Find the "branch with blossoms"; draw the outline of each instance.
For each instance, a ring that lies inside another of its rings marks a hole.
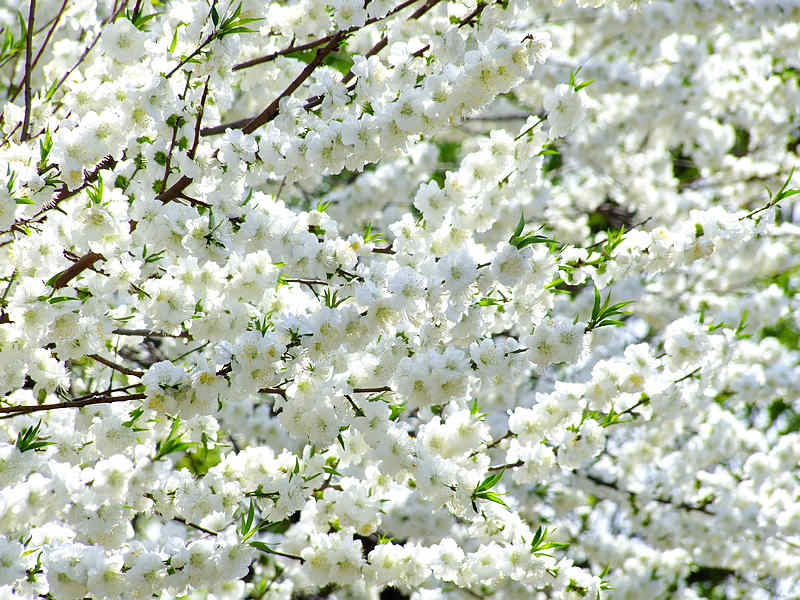
[[[799,76],[785,55],[785,20],[800,16],[790,6],[749,13],[728,5],[556,6],[546,16],[520,1],[387,0],[273,3],[187,3],[179,10],[144,0],[102,8],[75,1],[30,4],[0,34],[0,76],[9,83],[0,152],[0,314],[0,487],[18,502],[0,506],[0,560],[10,595],[91,598],[162,594],[263,597],[290,589],[311,596],[460,591],[464,596],[608,597],[610,585],[667,598],[677,590],[719,596],[779,595],[796,587],[792,504],[774,499],[798,497],[796,451],[798,335],[793,321],[800,256],[790,179],[755,212],[745,209],[761,176],[797,167],[797,125],[787,116]],[[42,544],[41,524],[56,520],[62,533]],[[756,543],[737,532],[759,529]],[[722,27],[725,43],[708,43]],[[78,14],[81,30],[64,26]],[[658,482],[649,495],[640,482]]]
[[[0,406],[0,415],[4,415],[0,419],[6,419],[21,415],[25,415],[37,412],[48,411],[70,408],[82,408],[88,406],[102,404],[108,404],[120,402],[126,402],[146,399],[147,395],[142,393],[132,394],[126,394],[122,396],[114,396],[107,392],[105,393],[93,393],[86,396],[65,402],[51,403],[39,405],[7,406]]]

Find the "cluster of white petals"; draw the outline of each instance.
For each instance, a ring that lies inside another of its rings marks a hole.
[[[800,210],[791,176],[800,163],[800,7],[796,1],[363,0],[5,0],[0,7],[0,419],[0,598],[341,599],[789,599],[800,590]]]

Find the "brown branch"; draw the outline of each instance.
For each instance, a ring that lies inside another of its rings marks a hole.
[[[70,281],[84,271],[92,267],[94,263],[101,259],[106,259],[103,255],[90,251],[68,268],[60,273],[53,281],[51,285],[52,289],[59,289],[66,286]]]
[[[97,180],[100,171],[106,169],[113,169],[117,162],[112,156],[108,155],[99,163],[91,173],[84,172],[84,181],[81,185],[71,191],[64,185],[58,190],[50,202],[44,206],[32,216],[28,218],[18,220],[7,230],[0,231],[0,234],[10,233],[12,231],[23,231],[21,227],[34,223],[42,222],[46,217],[45,213],[51,210],[56,209],[59,203],[77,194],[90,184]]]
[[[486,469],[489,471],[498,471],[505,470],[511,468],[515,468],[524,465],[524,461],[519,460],[514,463],[499,465],[491,466]]]
[[[73,403],[90,399],[95,399],[101,397],[108,397],[109,394],[116,392],[123,392],[141,385],[140,383],[134,383],[123,386],[102,391],[103,392],[92,392],[76,398],[72,398],[71,401]]]
[[[171,159],[175,144],[179,125],[177,120],[172,130],[172,135],[165,162],[165,170],[159,191],[159,195],[163,194],[168,180],[171,168]]]
[[[305,559],[298,555],[294,555],[285,553],[269,548],[269,550],[265,550],[262,548],[257,548],[260,550],[268,554],[271,554],[299,561],[301,564],[305,562]]]
[[[28,130],[30,122],[32,101],[31,94],[31,85],[30,81],[32,68],[32,42],[35,14],[35,0],[29,0],[29,8],[28,23],[26,35],[26,43],[25,66],[24,78],[25,98],[25,110],[20,139],[23,142],[28,139]]]
[[[330,285],[327,281],[311,279],[293,278],[285,278],[281,280],[287,283],[297,283],[304,284],[309,286],[318,285]]]
[[[279,395],[286,400],[286,392],[282,388],[276,387],[266,387],[258,390],[259,393]]]
[[[363,282],[364,278],[357,274],[351,273],[347,271],[340,267],[338,267],[335,274],[338,274],[349,282],[349,281],[354,279]]]
[[[31,65],[31,69],[35,68],[39,61],[51,37],[54,32],[67,5],[70,0],[64,0],[60,9],[56,16],[52,19],[50,28],[38,52]],[[16,92],[11,96],[10,101],[14,101],[24,86],[25,82],[24,77],[23,80],[18,84]]]
[[[177,198],[181,197],[183,190],[191,184],[193,180],[183,174],[180,179],[165,191],[157,195],[156,198],[165,204]]]
[[[201,135],[206,136],[215,135],[223,133],[229,128],[234,129],[240,129],[245,133],[250,133],[259,127],[275,118],[278,113],[278,104],[281,98],[293,92],[311,73],[323,61],[325,57],[336,49],[343,38],[362,27],[355,27],[330,34],[316,41],[315,46],[327,41],[328,45],[318,51],[313,60],[306,67],[297,79],[268,107],[259,115],[250,119],[242,119],[201,130]],[[406,0],[381,18],[375,17],[366,21],[365,26],[390,16],[402,10],[418,0]],[[304,106],[307,111],[322,103],[324,96],[320,95],[308,99]],[[428,5],[415,13],[423,14],[441,0],[429,0]],[[378,42],[371,52],[376,52],[384,47],[386,43]],[[344,84],[354,76],[349,71],[342,80]],[[298,47],[290,47],[281,52],[285,54],[296,51]],[[347,90],[352,92],[355,87],[351,87]],[[423,53],[427,47],[418,52]]]
[[[92,354],[87,356],[111,368],[116,371],[120,372],[124,374],[138,377],[142,377],[145,372],[130,369],[105,358],[97,354]]]
[[[293,45],[294,41],[288,46],[282,50],[276,51],[270,54],[245,61],[236,65],[232,69],[234,72],[271,61],[283,55],[310,50],[329,42],[337,36],[343,37],[358,30],[395,14],[408,6],[417,2],[419,0],[406,0],[391,10],[382,17],[374,17],[367,19],[363,26],[353,26],[345,30],[341,30],[327,35],[298,46]],[[442,0],[432,0],[434,5]],[[423,13],[428,10],[427,7]],[[409,18],[417,18],[413,16]]]
[[[197,530],[210,535],[214,536],[218,536],[218,532],[213,531],[209,529],[203,527],[195,523],[188,521],[182,517],[173,517],[173,520],[182,524],[186,526]]]
[[[120,328],[112,330],[112,333],[118,335],[149,337],[159,337],[182,338],[192,339],[189,333],[185,331],[178,334],[173,334],[160,331],[152,331],[144,329],[129,329]]]
[[[329,43],[324,47],[316,52],[315,57],[278,97],[261,113],[249,121],[242,129],[243,133],[250,134],[259,127],[274,119],[278,113],[280,100],[292,94],[322,63],[327,56],[336,50],[343,39],[344,35],[340,33],[333,37]]]
[[[194,140],[191,148],[187,155],[190,159],[194,160],[199,141],[202,121],[204,113],[204,107],[206,102],[209,84],[210,76],[208,76],[205,81],[204,88],[201,98],[199,110],[195,124],[194,133]]]
[[[94,397],[76,401],[37,405],[0,407],[0,414],[4,414],[8,416],[0,418],[10,418],[18,415],[50,410],[65,408],[80,408],[91,405],[112,403],[136,400],[142,400],[147,398],[147,394],[131,394],[120,397],[110,397],[106,396]]]
[[[489,443],[485,446],[484,450],[488,450],[497,446],[504,440],[514,436],[515,434],[509,430],[502,436],[496,439]],[[471,457],[476,456],[480,451],[475,451],[469,456]]]
[[[22,121],[19,121],[15,127],[3,138],[2,142],[0,142],[0,148],[9,142],[9,141],[18,128],[22,125]]]
[[[473,11],[460,21],[459,26],[460,27],[467,25],[472,25],[472,21],[476,19],[483,11],[486,7],[486,2],[482,0],[477,3],[476,7]]]
[[[417,20],[441,2],[441,0],[427,0],[426,4],[416,10],[413,14],[408,17],[409,20]]]
[[[171,169],[171,159],[174,149],[178,131],[182,125],[181,121],[182,117],[178,116],[175,120],[172,129],[172,134],[165,162],[165,171],[159,191],[159,195],[163,194],[168,180]],[[184,100],[188,91],[192,74],[191,72],[187,74],[185,87],[182,96],[178,97]],[[200,114],[200,119],[202,115],[202,107],[201,105]],[[207,86],[208,78],[205,86],[207,91]],[[195,142],[197,138],[195,134]]]
[[[394,391],[390,387],[386,386],[380,387],[366,388],[353,388],[353,393],[375,393],[390,392]]]
[[[85,59],[98,42],[102,33],[102,27],[115,20],[126,6],[127,5],[127,1],[122,3],[118,9],[110,16],[105,19],[102,23],[101,29],[90,44],[86,48],[75,64],[65,73],[52,90],[51,94],[53,94],[80,65]]]
[[[625,231],[630,231],[637,228],[642,226],[648,223],[654,217],[648,217],[640,222],[632,225]],[[584,249],[588,250],[604,245],[610,240],[607,236],[606,239],[596,242],[588,246],[584,247]]]
[[[657,497],[648,498],[658,503],[672,506],[687,511],[694,511],[703,513],[709,515],[715,515],[714,512],[707,508],[706,503],[698,504],[694,504],[683,502],[677,503],[667,498]],[[621,489],[617,482],[608,482],[592,474],[583,474],[582,476],[596,485],[617,491],[630,497],[635,498],[636,494],[627,490]]]
[[[439,3],[442,1],[440,0],[430,0],[425,4],[408,17],[408,20],[417,20]],[[379,53],[382,50],[388,45],[388,37],[384,36],[364,55],[368,58]],[[348,83],[355,75],[351,68],[344,76],[341,83]],[[429,45],[424,48],[427,49]]]
[[[181,192],[177,197],[179,199],[186,200],[190,205],[194,207],[199,206],[206,208],[211,208],[211,204],[205,202],[195,198],[189,196]]]
[[[192,53],[179,62],[179,64],[170,71],[165,77],[168,80],[173,74],[190,61],[201,52],[204,47],[216,39],[219,33],[216,29],[207,36],[207,37]]]
[[[234,72],[269,62],[280,56],[297,52],[301,52],[312,49],[325,43],[330,41],[336,35],[341,32],[336,32],[317,39],[302,45],[296,46],[291,45],[283,49],[264,56],[259,57],[234,65],[232,71]]]

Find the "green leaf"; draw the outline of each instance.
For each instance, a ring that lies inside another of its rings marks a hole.
[[[255,517],[255,502],[251,496],[248,512],[242,515],[241,521],[239,529],[239,533],[242,539],[242,543],[246,542],[251,537],[258,531],[257,527],[253,528],[253,524]]]
[[[17,434],[16,446],[20,452],[33,451],[40,451],[47,446],[56,444],[47,440],[49,436],[38,436],[41,423],[40,419],[36,426],[29,426]]]
[[[565,548],[570,545],[568,543],[560,542],[547,542],[546,540],[548,532],[546,528],[544,528],[540,525],[534,535],[534,537],[531,543],[531,553],[538,555],[551,556],[551,555],[542,551],[555,548]]]
[[[508,509],[508,506],[502,499],[498,493],[489,491],[487,492],[483,492],[474,496],[478,499],[483,499],[488,500],[500,504]]]
[[[586,329],[587,332],[600,327],[613,325],[620,326],[624,324],[621,320],[612,318],[618,316],[624,316],[632,314],[631,312],[620,310],[624,307],[634,302],[632,301],[625,301],[609,305],[610,291],[604,303],[600,306],[600,294],[595,286],[594,295],[594,300],[591,317]]]
[[[48,303],[53,304],[57,304],[62,302],[71,301],[79,301],[79,298],[75,297],[56,296],[58,297],[52,297],[48,299]]]
[[[40,154],[40,161],[44,167],[47,158],[53,146],[53,141],[49,129],[47,129],[44,138],[39,140]]]
[[[141,417],[145,410],[141,407],[132,410],[129,414],[129,420],[121,424],[135,432],[142,431],[146,431],[147,428],[140,427],[136,425],[136,421]]]
[[[521,212],[520,220],[517,225],[511,237],[510,241],[520,236],[524,228],[525,224],[524,212]]]
[[[522,235],[525,225],[524,213],[521,217],[512,235],[509,240],[509,243],[519,249],[521,249],[528,245],[540,243],[557,244],[557,240],[550,238],[530,233]]]
[[[46,100],[50,100],[55,92],[57,88],[58,81],[54,80],[47,90],[45,98]]]
[[[180,424],[180,418],[176,417],[173,422],[169,435],[165,440],[157,442],[156,447],[156,453],[153,458],[154,462],[172,453],[184,451],[196,445],[198,442],[185,442],[181,439],[181,435],[178,431]]]
[[[183,23],[179,23],[175,28],[172,37],[168,50],[169,54],[173,53],[177,45],[179,28],[187,24]]]
[[[491,474],[482,481],[474,490],[473,495],[479,494],[491,489],[493,487],[501,480],[505,470],[501,470],[501,471]]]
[[[569,81],[569,85],[573,88],[576,84],[576,78],[583,66],[579,66],[576,70],[570,72]]]

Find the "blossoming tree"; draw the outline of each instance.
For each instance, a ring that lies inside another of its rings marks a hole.
[[[800,9],[790,0],[589,5],[531,0],[101,0],[4,0],[0,79],[5,98],[0,132],[0,598],[366,598],[427,600],[473,598],[795,598],[800,586],[800,234],[791,173],[800,163]]]

